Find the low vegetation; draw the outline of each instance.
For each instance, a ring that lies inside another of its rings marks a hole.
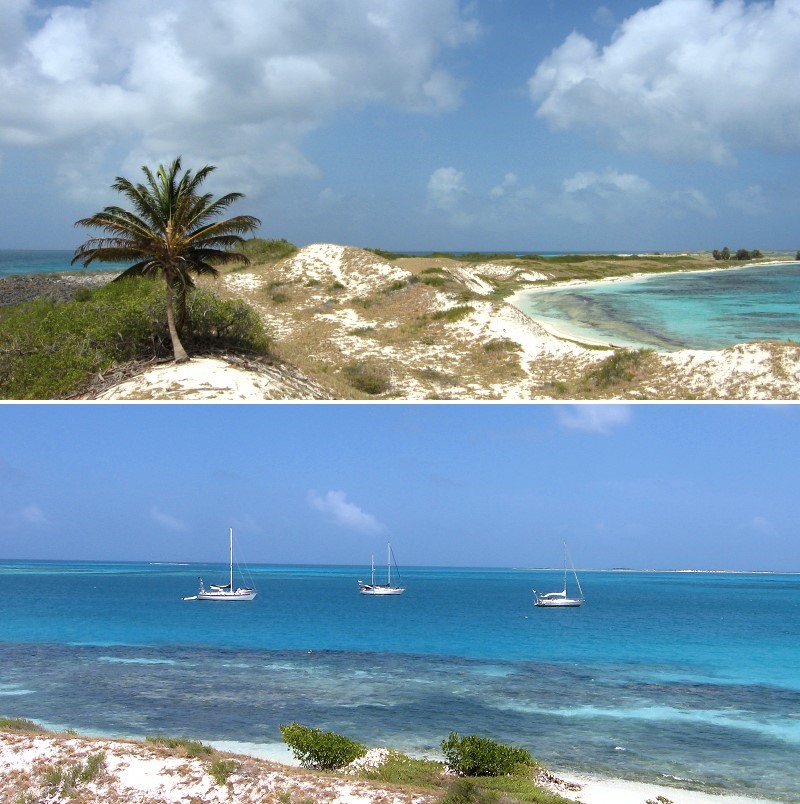
[[[762,252],[758,249],[750,251],[743,249],[739,249],[733,254],[727,246],[720,250],[715,249],[712,253],[713,259],[727,261],[731,260],[740,261],[745,261],[753,259],[761,259],[763,256]]]
[[[154,736],[147,736],[146,741],[153,744],[162,745],[174,751],[177,750],[181,755],[192,758],[199,758],[206,757],[214,753],[214,748],[201,742],[184,737],[168,737],[160,735]]]
[[[368,750],[365,746],[339,734],[308,727],[295,722],[279,727],[284,740],[302,767],[320,770],[339,770],[365,754]]]
[[[30,733],[28,734],[44,733],[46,730],[34,722],[24,718],[14,718],[0,717],[0,730],[5,731],[9,731],[17,733]]]
[[[527,750],[502,744],[476,735],[461,737],[455,732],[451,732],[448,738],[442,741],[441,746],[447,766],[458,775],[478,777],[487,776],[505,776],[517,773],[521,767],[527,769],[534,765],[533,759]]]
[[[73,798],[78,785],[96,781],[105,771],[105,756],[102,751],[89,756],[85,763],[74,763],[66,767],[58,764],[50,766],[43,774],[42,785],[47,795],[52,798]]]
[[[568,804],[572,801],[546,787],[577,791],[581,788],[553,777],[524,750],[475,735],[461,736],[453,732],[441,743],[446,762],[408,757],[400,751],[381,749],[373,762],[364,745],[338,734],[293,723],[280,726],[281,734],[305,769],[291,769],[249,757],[225,755],[200,742],[184,737],[149,736],[146,740],[158,757],[173,756],[204,761],[201,768],[220,786],[228,786],[229,794],[246,789],[239,786],[257,783],[262,770],[271,774],[278,768],[282,778],[278,789],[273,788],[274,800],[289,803],[329,800],[332,787],[342,782],[342,776],[330,776],[331,771],[344,771],[345,776],[376,784],[376,800],[413,800],[436,801],[447,804]],[[14,793],[13,804],[36,804],[41,801],[121,801],[113,774],[109,771],[105,753],[118,760],[120,746],[112,741],[99,741],[102,749],[80,757],[70,747],[67,762],[54,759],[45,765],[33,764],[30,769],[0,781],[4,793]],[[0,718],[0,730],[14,733],[39,731],[57,738],[59,736],[24,719]],[[141,757],[143,744],[125,740],[132,752]],[[660,795],[646,804],[672,804],[671,800]]]
[[[390,377],[386,369],[374,361],[363,360],[350,363],[343,367],[342,373],[352,387],[370,396],[378,396],[389,391],[390,387]]]
[[[68,303],[44,298],[0,309],[0,399],[63,399],[77,394],[83,385],[112,366],[131,361],[169,358],[172,348],[166,321],[164,294],[157,284],[144,279],[133,279],[92,290],[83,287]],[[187,294],[184,342],[194,352],[228,350],[262,355],[269,354],[271,344],[261,321],[250,306],[238,299],[223,299],[204,289],[196,289]]]
[[[535,774],[542,769],[525,749],[511,747],[474,735],[461,738],[454,731],[442,744],[446,762],[412,758],[391,749],[375,766],[368,763],[353,773],[364,779],[436,793],[442,796],[441,801],[456,804],[460,802],[534,802],[540,804],[565,804],[568,800],[544,789],[536,783]],[[283,738],[303,767],[325,770],[343,769],[367,753],[366,747],[341,735],[310,728],[297,723],[280,726]],[[461,778],[452,779],[455,773]]]
[[[223,786],[227,783],[229,778],[237,770],[237,763],[233,760],[219,758],[214,760],[207,765],[206,770],[215,780],[218,785]]]
[[[254,237],[246,240],[238,246],[238,251],[244,254],[251,262],[256,264],[272,262],[276,262],[291,256],[296,253],[298,249],[296,245],[284,239],[263,239]]]

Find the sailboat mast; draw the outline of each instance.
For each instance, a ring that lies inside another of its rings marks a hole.
[[[391,587],[391,548],[390,543],[387,546],[387,586]]]
[[[230,577],[229,575],[230,590],[233,591],[233,582],[232,573],[233,557],[232,528],[230,528]]]

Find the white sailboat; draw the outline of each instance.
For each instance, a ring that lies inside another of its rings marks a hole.
[[[257,593],[255,589],[248,587],[238,587],[234,590],[233,581],[233,536],[231,527],[230,535],[229,583],[224,585],[212,584],[207,590],[204,586],[202,578],[199,579],[200,586],[197,595],[183,598],[183,600],[224,601],[250,601],[254,599]]]
[[[568,550],[566,544],[564,544],[564,586],[563,590],[558,592],[542,593],[534,589],[532,590],[535,596],[534,605],[542,607],[576,607],[581,606],[585,599],[575,568],[570,559],[571,568],[579,591],[579,597],[567,597],[567,570]]]
[[[361,580],[358,581],[360,593],[364,595],[373,595],[377,596],[396,595],[402,594],[406,589],[401,586],[393,586],[391,572],[392,564],[395,563],[396,573],[399,581],[399,571],[395,562],[390,543],[388,546],[387,567],[387,580],[386,584],[375,584],[375,571],[374,556],[372,556],[371,569],[371,579],[370,583],[366,583]]]

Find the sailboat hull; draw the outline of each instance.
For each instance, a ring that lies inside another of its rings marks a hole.
[[[361,594],[366,595],[386,596],[387,595],[397,595],[402,594],[405,590],[405,588],[399,587],[394,587],[366,585],[362,585],[359,590]]]
[[[231,592],[211,592],[207,591],[198,593],[193,599],[205,601],[250,601],[254,599],[257,593],[252,590],[238,590]]]
[[[567,607],[577,607],[582,605],[583,600],[578,599],[560,598],[562,599],[548,600],[536,600],[534,604],[535,606],[560,608]]]

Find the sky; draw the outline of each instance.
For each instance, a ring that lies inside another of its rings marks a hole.
[[[137,180],[142,165],[156,166],[182,154],[184,167],[218,166],[207,186],[216,195],[238,190],[247,196],[230,211],[261,218],[259,236],[397,250],[630,251],[730,248],[797,250],[800,201],[796,192],[800,147],[800,0],[749,2],[738,0],[342,0],[0,0],[0,248],[75,248],[86,235],[73,222],[117,201],[110,186],[118,174]]]
[[[248,564],[336,564],[368,566],[371,554],[382,559],[390,542],[399,566],[560,567],[566,542],[577,568],[602,568],[800,571],[800,497],[797,493],[797,457],[800,452],[800,407],[780,404],[571,404],[435,404],[95,405],[11,404],[0,404],[0,559],[226,562],[228,529],[233,526],[239,556]]]

